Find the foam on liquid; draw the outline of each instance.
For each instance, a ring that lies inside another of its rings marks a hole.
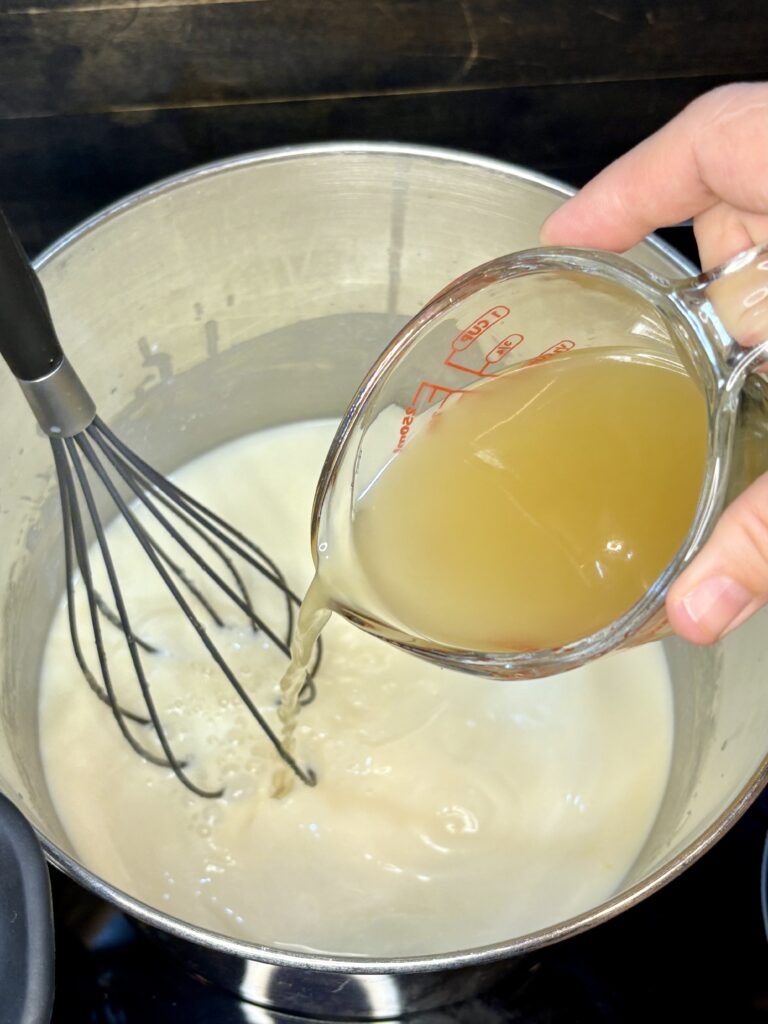
[[[271,796],[276,757],[270,745],[216,669],[119,522],[107,530],[137,631],[164,651],[144,661],[175,748],[197,782],[227,787],[223,799],[206,801],[188,792],[166,771],[142,761],[120,737],[110,712],[90,693],[72,654],[63,607],[53,625],[45,657],[40,708],[40,733],[45,769],[54,804],[75,851],[85,864],[123,890],[177,917],[234,937],[299,949],[382,956],[435,953],[508,939],[579,913],[609,897],[620,886],[651,826],[666,782],[672,738],[670,686],[661,648],[644,647],[567,674],[535,682],[494,682],[446,671],[409,657],[334,617],[323,632],[326,648],[315,702],[300,711],[293,740],[298,759],[319,774],[315,789],[297,782],[281,800]],[[335,424],[317,421],[271,430],[232,443],[188,465],[174,476],[177,482],[261,544],[273,556],[299,594],[312,577],[307,529],[313,491]],[[276,730],[278,685],[286,658],[227,609],[228,628],[209,631]],[[139,709],[133,671],[117,630],[106,629],[107,651],[123,704]],[[275,597],[251,581],[256,606]]]

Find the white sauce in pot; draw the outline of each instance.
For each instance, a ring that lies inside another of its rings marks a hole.
[[[45,658],[39,722],[44,764],[55,807],[79,859],[110,883],[164,912],[228,936],[295,949],[385,957],[439,953],[507,940],[573,916],[606,900],[620,887],[653,823],[667,779],[672,741],[671,688],[661,648],[649,646],[608,658],[573,672],[534,682],[496,682],[439,669],[395,650],[334,617],[324,633],[325,652],[315,702],[301,712],[296,737],[297,757],[319,774],[315,789],[297,783],[282,800],[268,795],[277,755],[224,680],[121,522],[107,531],[137,633],[164,651],[143,661],[174,747],[197,782],[226,786],[224,798],[209,801],[187,792],[169,771],[141,760],[121,737],[110,711],[91,693],[74,659],[63,606],[54,621]],[[312,574],[308,529],[314,486],[336,424],[326,420],[271,429],[222,447],[176,472],[174,480],[265,548],[301,596]],[[276,728],[277,684],[286,659],[226,601],[218,601],[229,627],[208,632]],[[142,710],[135,676],[120,632],[104,624],[109,661],[124,707]],[[254,586],[254,605],[276,607],[276,595]]]

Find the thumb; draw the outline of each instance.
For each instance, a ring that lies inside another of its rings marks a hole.
[[[768,601],[768,473],[756,481],[726,509],[705,546],[691,564],[671,586],[666,603],[667,615],[674,632],[692,643],[703,644],[714,642],[743,622]]]

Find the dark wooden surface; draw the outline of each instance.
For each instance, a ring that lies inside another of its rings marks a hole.
[[[34,251],[106,203],[157,178],[218,157],[269,146],[337,139],[387,139],[451,146],[505,158],[578,183],[669,118],[694,96],[723,81],[768,78],[768,2],[761,0],[310,0],[0,0],[0,201],[17,224],[27,246]]]

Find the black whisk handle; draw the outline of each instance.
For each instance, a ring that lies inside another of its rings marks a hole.
[[[0,209],[0,353],[17,379],[21,381],[35,381],[45,377],[60,365],[63,355],[50,315],[42,287],[18,239],[2,211]]]

